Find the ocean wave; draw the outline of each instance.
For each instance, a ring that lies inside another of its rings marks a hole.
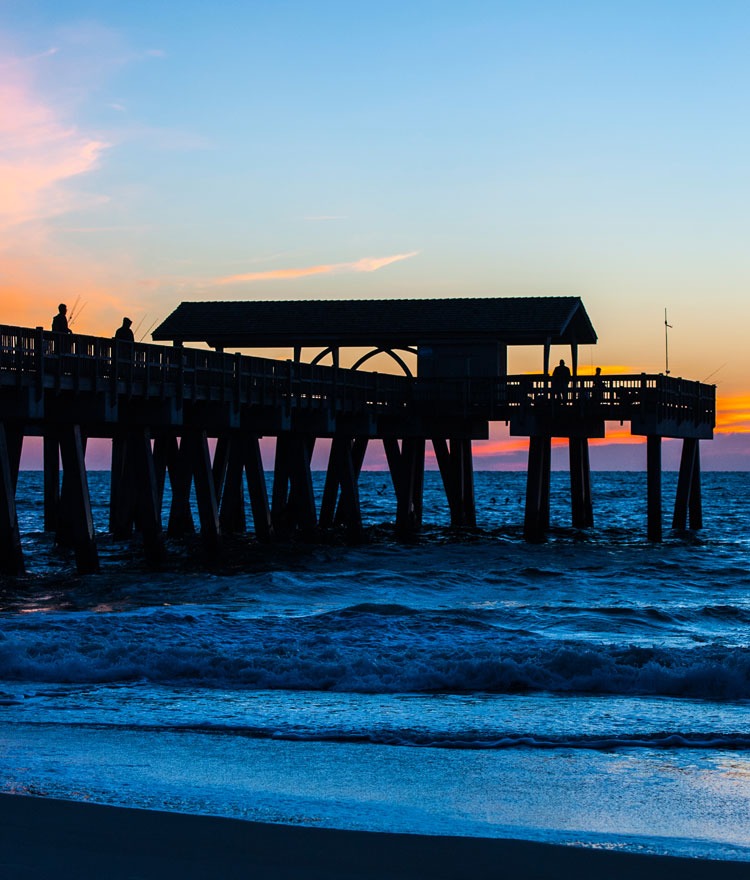
[[[344,744],[363,744],[476,751],[483,750],[537,749],[542,750],[569,749],[608,751],[633,749],[671,750],[675,749],[744,751],[750,748],[750,734],[739,732],[646,731],[624,734],[615,733],[543,735],[519,732],[465,731],[422,731],[406,728],[343,729],[334,727],[270,726],[187,722],[183,724],[146,724],[94,722],[75,724],[79,728],[112,729],[156,733],[163,732],[239,736],[253,739],[301,742],[328,742]]]
[[[750,653],[745,645],[701,644],[693,647],[629,645],[559,638],[483,624],[481,615],[464,611],[404,613],[396,606],[376,607],[366,605],[304,617],[250,618],[219,611],[164,609],[117,614],[30,615],[7,622],[0,632],[0,680],[37,682],[94,683],[144,680],[157,683],[194,682],[209,687],[267,690],[300,690],[363,693],[517,693],[530,692],[659,695],[719,700],[750,700]]]

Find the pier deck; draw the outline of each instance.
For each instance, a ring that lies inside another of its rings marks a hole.
[[[507,421],[512,435],[530,437],[525,533],[528,540],[542,540],[549,521],[549,450],[552,437],[569,439],[573,525],[583,527],[593,524],[588,461],[588,439],[605,436],[606,422],[628,423],[632,433],[647,436],[649,538],[661,539],[660,438],[683,438],[683,459],[673,526],[701,527],[698,440],[711,438],[715,421],[715,387],[666,375],[574,376],[564,395],[553,395],[549,375],[450,377],[401,376],[177,346],[117,342],[112,339],[80,335],[60,336],[40,329],[0,326],[0,567],[11,573],[24,570],[15,510],[15,486],[24,436],[45,437],[45,526],[75,547],[80,570],[97,570],[97,559],[84,464],[85,443],[90,437],[113,439],[111,531],[123,537],[135,527],[142,533],[148,557],[157,564],[163,549],[161,509],[165,480],[169,478],[172,495],[168,532],[179,535],[193,527],[188,502],[194,484],[206,546],[218,549],[221,531],[244,531],[244,474],[257,537],[266,539],[291,530],[314,531],[340,522],[355,534],[361,527],[357,481],[367,445],[373,439],[383,441],[394,485],[397,529],[404,532],[420,528],[425,442],[433,442],[454,526],[474,526],[471,441],[488,437],[490,421]],[[318,510],[310,479],[310,455],[316,438],[333,438],[326,485]],[[269,501],[257,442],[265,435],[277,438],[273,493]],[[217,439],[213,456],[207,439]]]

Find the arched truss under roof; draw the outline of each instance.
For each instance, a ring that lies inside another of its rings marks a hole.
[[[416,347],[377,347],[371,350],[358,359],[349,369],[356,370],[371,358],[379,354],[385,354],[392,358],[402,369],[405,375],[413,378],[414,374],[402,357],[395,352],[399,351],[403,351],[416,356],[418,353]],[[338,348],[329,346],[315,356],[311,362],[314,365],[320,363],[324,357],[330,354],[336,364]]]

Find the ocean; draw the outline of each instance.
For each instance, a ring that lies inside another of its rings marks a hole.
[[[426,473],[423,533],[408,544],[394,539],[395,500],[387,473],[364,472],[360,484],[368,541],[355,547],[341,539],[260,546],[250,538],[229,540],[219,564],[208,565],[181,543],[169,543],[169,562],[158,574],[146,569],[137,545],[106,536],[109,474],[89,475],[102,567],[99,575],[78,576],[70,556],[42,532],[42,474],[22,472],[17,502],[28,575],[0,583],[0,792],[337,828],[517,838],[653,853],[750,860],[750,473],[704,473],[704,529],[693,534],[669,531],[676,474],[663,474],[665,541],[647,543],[645,473],[592,473],[595,527],[581,532],[570,527],[568,474],[553,472],[551,530],[546,544],[523,543],[524,473],[476,473],[478,530],[464,535],[451,530],[439,474]]]

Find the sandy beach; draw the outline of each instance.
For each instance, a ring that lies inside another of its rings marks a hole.
[[[609,878],[679,878],[683,880],[746,878],[750,875],[749,863],[641,855],[512,840],[360,832],[254,823],[231,819],[141,810],[25,796],[0,795],[0,874],[5,880],[105,878],[112,880],[191,878],[267,878],[277,880],[295,880],[408,878],[473,878]]]

